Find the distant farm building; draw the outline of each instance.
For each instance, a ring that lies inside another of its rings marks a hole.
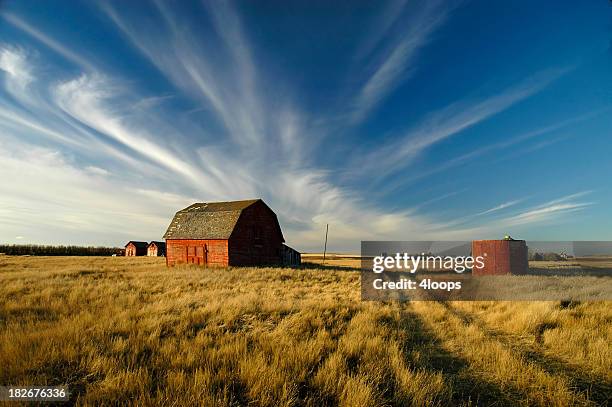
[[[196,203],[176,213],[164,236],[166,240],[166,261],[169,266],[184,263],[223,267],[230,266],[293,265],[300,264],[300,257],[298,252],[284,245],[284,238],[276,214],[260,198],[255,200],[203,203]]]
[[[484,267],[479,269],[474,267],[472,271],[473,275],[493,275],[516,274],[525,274],[528,270],[528,249],[525,240],[515,240],[509,237],[503,240],[477,240],[472,242],[472,257],[484,256]]]
[[[166,255],[166,242],[152,241],[148,246],[147,252],[147,256],[154,257],[162,257]]]
[[[147,254],[148,243],[139,241],[129,241],[125,246],[125,256],[128,257],[142,256],[146,256]]]

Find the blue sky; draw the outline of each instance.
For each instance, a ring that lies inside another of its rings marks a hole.
[[[301,250],[321,250],[326,222],[330,224],[330,250],[357,251],[361,240],[437,240],[497,238],[507,234],[531,240],[612,240],[612,6],[604,0],[587,2],[396,1],[392,2],[181,2],[5,1],[0,9],[0,242],[21,243],[121,245],[128,239],[159,240],[175,211],[196,202],[262,197],[278,214],[287,242]]]

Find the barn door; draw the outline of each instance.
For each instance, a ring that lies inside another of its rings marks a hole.
[[[196,263],[197,259],[196,254],[196,247],[192,246],[188,246],[187,249],[187,263],[192,264]]]
[[[208,264],[208,255],[207,257],[208,250],[206,244],[203,246],[187,246],[187,263],[191,264],[206,265]]]
[[[200,246],[199,245],[196,249],[197,264],[199,265],[203,265],[205,261],[204,254],[204,247]]]

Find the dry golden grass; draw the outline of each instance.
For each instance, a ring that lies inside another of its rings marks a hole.
[[[306,254],[302,254],[301,257],[303,263],[310,266],[315,265],[324,265],[330,267],[335,267],[341,269],[358,269],[362,266],[361,261],[361,257],[357,255],[351,255],[329,254],[326,257],[324,262],[322,253],[310,253]]]
[[[68,385],[77,404],[272,405],[416,406],[431,405],[607,405],[612,394],[612,311],[608,302],[561,305],[557,302],[415,302],[411,304],[360,302],[358,272],[311,269],[201,269],[194,267],[165,268],[163,259],[14,257],[1,256],[0,265],[0,385]]]

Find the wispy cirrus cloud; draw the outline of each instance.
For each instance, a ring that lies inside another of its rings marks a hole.
[[[0,48],[0,70],[4,71],[11,76],[11,81],[6,81],[9,87],[13,85],[17,86],[21,92],[22,90],[32,82],[32,76],[26,62],[27,57],[24,49],[4,46]],[[14,89],[12,93],[16,93]]]
[[[390,33],[392,29],[400,20],[405,10],[408,0],[395,0],[389,2],[382,10],[379,16],[374,19],[371,29],[366,31],[367,33],[365,38],[358,48],[355,59],[360,62],[371,54]]]
[[[582,191],[555,199],[523,209],[517,212],[505,215],[497,219],[494,223],[508,227],[513,227],[521,225],[537,223],[561,218],[573,212],[581,211],[594,204],[594,202],[588,202],[577,200],[592,193],[592,191]],[[512,201],[503,203],[495,207],[474,215],[475,217],[503,211],[524,201],[526,199],[519,199]]]
[[[548,146],[569,137],[565,136],[548,139],[545,137],[578,123],[586,121],[608,111],[610,109],[600,109],[595,111],[573,117],[550,124],[516,135],[510,135],[501,141],[486,145],[456,157],[453,157],[438,165],[430,168],[421,169],[401,178],[402,180],[386,182],[384,189],[385,194],[393,193],[398,187],[408,185],[418,180],[467,164],[475,159],[487,156],[491,162],[505,160],[513,157],[520,156]],[[499,152],[508,151],[514,146],[534,140],[542,140],[519,151],[513,151],[511,154],[503,155],[498,154]]]
[[[594,202],[582,202],[572,201],[572,196],[568,196],[563,198],[549,202],[518,214],[503,219],[503,223],[513,226],[528,224],[539,223],[556,219],[561,217],[565,217],[574,212],[581,211],[594,204]],[[578,197],[578,194],[573,195]]]
[[[62,83],[55,88],[54,92],[57,105],[65,112],[75,119],[100,133],[108,136],[123,144],[124,146],[149,158],[157,163],[193,180],[204,177],[179,156],[173,154],[169,146],[160,146],[159,141],[147,134],[143,134],[141,129],[130,128],[114,113],[108,103],[112,101],[113,84],[98,75],[89,76],[84,75],[79,78]]]
[[[94,65],[87,59],[81,55],[75,52],[58,41],[29,24],[28,23],[12,13],[4,12],[1,16],[8,22],[21,30],[72,62],[87,70],[94,71],[95,69]]]
[[[450,192],[406,208],[386,209],[377,199],[334,179],[334,169],[311,158],[328,148],[317,143],[320,133],[332,133],[291,93],[278,90],[292,87],[281,78],[267,78],[266,63],[255,51],[248,31],[231,3],[206,3],[206,41],[194,41],[196,28],[165,3],[156,0],[150,20],[133,18],[125,9],[105,2],[100,5],[116,28],[139,53],[167,79],[172,91],[157,95],[141,90],[138,82],[104,71],[103,65],[93,65],[83,52],[79,52],[14,15],[8,21],[42,44],[82,69],[77,75],[48,71],[46,81],[38,81],[42,63],[20,46],[5,46],[0,52],[0,68],[4,73],[4,89],[14,98],[0,98],[0,128],[8,145],[0,149],[0,169],[12,182],[0,186],[0,195],[10,198],[0,204],[0,219],[11,227],[5,233],[43,240],[61,231],[76,239],[79,233],[98,236],[106,242],[113,240],[113,230],[123,230],[117,240],[129,235],[158,239],[173,212],[195,200],[217,200],[262,197],[278,212],[288,239],[302,248],[318,248],[326,222],[331,224],[334,244],[338,249],[355,248],[357,239],[403,239],[412,235],[430,239],[471,238],[480,233],[497,233],[510,225],[521,225],[550,220],[587,207],[591,203],[579,202],[580,196],[568,196],[564,202],[551,201],[508,215],[520,202],[511,200],[481,212],[476,218],[501,215],[492,222],[464,228],[420,211],[426,205],[458,194]],[[430,115],[404,132],[394,135],[387,145],[365,155],[362,150],[349,168],[357,174],[365,174],[370,167],[385,175],[410,164],[415,156],[437,143],[462,132],[542,90],[565,71],[543,72],[485,98],[465,98]],[[390,11],[381,18],[380,33],[364,43],[362,54],[374,61],[348,103],[354,127],[366,120],[381,102],[418,66],[416,56],[449,17],[450,10],[444,3],[426,3],[410,16],[411,25],[399,26],[400,19]],[[25,219],[33,212],[41,233],[29,233]],[[206,120],[190,120],[188,100]],[[180,99],[187,109],[163,106],[170,98]],[[389,9],[404,12],[410,5],[400,1]],[[341,116],[347,111],[340,109],[331,113]],[[134,221],[133,213],[142,214]]]
[[[208,199],[221,191],[224,199],[243,198],[246,190],[252,189],[266,196],[289,226],[288,235],[306,247],[315,247],[320,239],[318,227],[327,222],[333,224],[334,238],[338,245],[352,245],[355,235],[384,236],[389,233],[398,233],[407,228],[427,228],[429,221],[403,213],[387,213],[365,203],[359,197],[328,182],[324,172],[314,170],[302,171],[288,169],[282,172],[269,171],[263,166],[244,165],[231,151],[199,149],[202,161],[187,161],[194,165],[200,164],[199,170],[234,187],[234,191],[223,189],[203,178],[190,182],[196,196],[182,195],[161,191],[152,186],[144,190],[140,183],[156,183],[158,178],[152,179],[147,171],[131,172],[129,177],[117,177],[118,171],[110,181],[109,170],[91,165],[80,168],[57,150],[30,146],[14,138],[9,144],[14,149],[0,151],[2,173],[19,182],[4,185],[0,190],[4,196],[12,197],[8,203],[6,219],[11,219],[9,231],[14,234],[27,226],[18,220],[26,218],[37,223],[37,233],[30,233],[33,239],[44,239],[61,230],[67,240],[76,239],[77,231],[90,233],[102,239],[109,239],[113,230],[122,229],[125,233],[144,234],[143,230],[154,230],[161,234],[168,218],[154,214],[169,213],[205,195]],[[128,130],[112,110],[104,107],[104,99],[110,95],[98,95],[98,87],[108,92],[115,88],[99,78],[88,84],[90,78],[82,76],[60,84],[55,88],[55,102],[75,120],[96,130],[102,137],[115,138],[127,148],[133,143],[144,149],[141,159],[152,158],[160,167],[169,165],[163,158],[158,160],[143,142],[145,133],[150,140],[160,140],[154,125],[149,128],[130,128],[130,139],[122,138]],[[36,202],[38,216],[28,216],[16,208],[29,206],[25,202]],[[133,216],[134,211],[139,213],[137,224],[132,227],[128,215]],[[22,181],[23,177],[36,179],[35,184]],[[40,159],[30,162],[30,154],[34,154]],[[113,222],[108,222],[108,216],[113,217]]]
[[[375,61],[366,80],[356,95],[352,103],[352,111],[350,115],[350,123],[357,124],[364,120],[367,116],[397,85],[401,80],[405,80],[415,68],[417,52],[425,46],[436,29],[440,27],[447,18],[451,8],[447,2],[428,1],[423,3],[418,2],[410,7],[412,13],[408,21],[403,20],[401,29],[396,29],[392,41],[392,45],[384,47],[380,52],[374,54]],[[397,23],[400,16],[404,15],[408,4],[404,1],[392,1],[378,23],[375,31],[365,42],[359,52],[359,56],[371,56],[372,51]]]
[[[502,203],[492,208],[485,210],[474,215],[475,216],[480,216],[485,215],[503,210],[513,206],[523,201],[523,199],[517,199],[515,200],[514,200]]]
[[[93,133],[87,125],[67,115],[53,97],[56,87],[41,86],[36,75],[37,71],[41,69],[28,53],[17,47],[4,46],[0,47],[5,62],[10,60],[10,64],[4,63],[2,69],[5,73],[4,84],[6,93],[15,99],[11,100],[4,98],[0,99],[0,128],[4,129],[5,134],[27,139],[35,139],[44,144],[57,143],[63,148],[91,159],[98,157],[110,157],[117,162],[154,173],[150,165],[136,160],[130,155]],[[12,68],[19,68],[13,73]]]
[[[401,170],[410,164],[422,153],[435,144],[454,136],[507,109],[519,102],[537,93],[566,73],[568,69],[558,69],[540,72],[496,94],[481,100],[463,100],[447,106],[442,109],[432,113],[423,121],[411,129],[382,146],[367,153],[351,169],[351,174],[360,175],[375,169],[381,178]],[[478,152],[469,152],[467,157],[476,156]]]
[[[522,198],[505,202],[488,209],[461,217],[448,220],[445,224],[447,228],[455,228],[459,229],[464,228],[468,225],[478,223],[482,224],[482,217],[489,217],[491,214],[498,215],[498,219],[494,219],[488,218],[487,221],[497,227],[501,224],[503,225],[507,225],[507,223],[499,220],[507,216],[503,214],[504,210],[515,206],[526,199]]]
[[[136,21],[129,20],[109,3],[103,3],[99,5],[133,45],[177,87],[200,102],[206,104],[216,113],[215,118],[223,124],[234,143],[257,148],[264,146],[263,139],[267,133],[266,115],[262,110],[270,103],[257,89],[256,69],[252,59],[248,42],[243,34],[241,24],[230,3],[224,2],[207,5],[215,33],[220,37],[225,53],[220,53],[213,59],[207,57],[207,51],[204,46],[193,42],[190,27],[183,24],[178,20],[171,8],[162,2],[155,2],[161,19],[164,23],[152,33],[149,27]]]
[[[595,202],[578,200],[582,197],[592,193],[592,191],[582,191],[542,203],[534,204],[515,211],[515,207],[528,199],[522,198],[502,203],[492,208],[456,219],[441,222],[437,225],[432,225],[432,232],[434,236],[442,236],[446,239],[473,240],[475,235],[481,238],[498,238],[503,235],[512,234],[518,231],[522,232],[535,225],[554,224],[571,220],[571,216],[583,211],[596,204]]]

